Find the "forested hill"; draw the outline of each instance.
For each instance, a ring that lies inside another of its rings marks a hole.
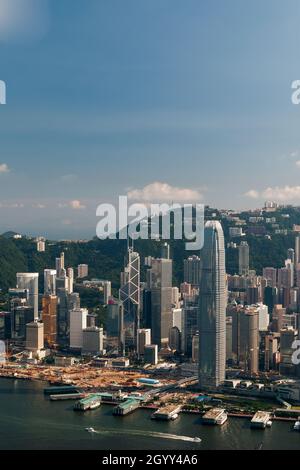
[[[126,253],[126,241],[120,240],[101,240],[95,239],[85,243],[79,242],[47,242],[45,253],[36,252],[36,244],[34,240],[24,237],[20,239],[7,238],[2,236],[0,240],[0,289],[5,290],[16,285],[16,272],[38,272],[42,275],[44,268],[55,268],[55,259],[61,251],[65,252],[66,266],[70,266],[76,269],[78,264],[85,263],[89,265],[89,277],[111,279],[114,288],[119,287],[120,272],[124,265],[124,257]],[[273,235],[271,240],[261,237],[249,236],[245,237],[250,246],[250,268],[255,269],[260,274],[264,266],[270,266],[279,267],[283,266],[286,255],[287,249],[294,246],[294,234],[290,233],[286,235]],[[174,282],[178,284],[183,279],[183,259],[193,253],[185,250],[184,241],[171,241],[171,255],[174,261]],[[142,267],[145,256],[160,256],[160,243],[149,240],[136,240],[135,249],[140,253]],[[229,248],[226,252],[227,273],[233,274],[237,272],[238,254],[237,249]],[[238,244],[240,239],[235,240]]]

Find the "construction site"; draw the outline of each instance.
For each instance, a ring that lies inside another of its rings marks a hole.
[[[82,390],[87,391],[91,391],[96,389],[115,390],[123,389],[126,390],[145,389],[145,383],[138,380],[144,378],[144,374],[138,371],[114,369],[112,368],[96,368],[88,364],[79,364],[63,367],[23,364],[5,363],[0,366],[0,377],[47,381],[50,385],[58,384],[73,385]],[[159,385],[170,385],[177,382],[175,379],[160,379]],[[155,380],[153,385],[149,382],[146,387],[155,387]],[[151,378],[151,374],[147,377]]]

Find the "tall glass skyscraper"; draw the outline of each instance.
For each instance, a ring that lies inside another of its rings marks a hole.
[[[125,343],[127,347],[133,347],[136,343],[136,334],[140,321],[140,257],[138,253],[134,251],[132,247],[128,247],[125,270],[121,274],[121,287],[119,291],[119,297],[123,304],[124,308],[124,323]]]
[[[199,310],[199,384],[202,389],[214,389],[225,380],[226,348],[226,292],[225,269],[225,258],[224,237],[221,224],[217,221],[209,221],[205,224],[204,235],[204,244],[201,254],[201,274],[200,287]]]

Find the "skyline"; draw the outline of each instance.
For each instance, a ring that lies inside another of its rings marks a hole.
[[[77,0],[66,0],[59,5],[46,0],[27,2],[27,14],[21,18],[12,7],[14,1],[0,0],[0,77],[7,85],[7,104],[0,107],[0,205],[1,231],[11,230],[54,238],[89,238],[95,235],[97,205],[102,202],[113,202],[120,195],[129,194],[133,200],[148,202],[149,194],[164,201],[193,199],[210,206],[235,209],[260,207],[267,198],[282,203],[300,204],[300,145],[298,136],[300,108],[291,103],[292,82],[300,78],[300,68],[296,62],[299,31],[297,21],[300,5],[296,0],[291,0],[286,4],[272,0],[242,5],[236,0],[231,0],[224,5],[220,0],[201,4],[194,0],[183,6],[178,0],[141,4],[135,0],[110,4],[91,0],[86,6]]]

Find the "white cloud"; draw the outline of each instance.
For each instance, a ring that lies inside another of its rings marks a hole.
[[[58,207],[61,208],[65,208],[69,207],[75,210],[79,210],[84,209],[87,207],[79,200],[72,200],[66,203],[64,202],[62,203],[58,203]]]
[[[294,163],[296,163],[296,166],[300,167],[300,160],[298,160]]]
[[[10,170],[7,164],[6,163],[2,163],[1,165],[0,163],[0,173],[6,173],[10,172]]]
[[[259,192],[256,190],[252,189],[250,190],[244,194],[247,197],[249,197],[253,199],[257,199],[259,196]]]
[[[260,192],[256,190],[251,190],[246,193],[245,196],[253,198],[262,198],[266,200],[273,200],[283,202],[288,202],[292,201],[299,202],[300,200],[300,186],[291,186],[288,185],[280,187],[281,186],[269,187],[265,189]]]
[[[160,182],[154,182],[147,185],[140,189],[130,189],[127,194],[129,199],[141,202],[169,202],[167,203],[175,202],[190,203],[200,201],[202,198],[202,194],[198,190],[185,188],[180,188],[172,186],[166,183]]]

